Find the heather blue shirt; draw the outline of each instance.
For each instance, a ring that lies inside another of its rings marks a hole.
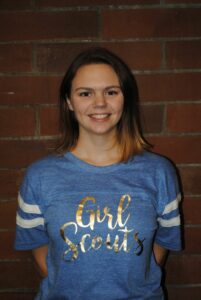
[[[67,153],[63,156],[50,156],[33,164],[28,168],[19,193],[19,206],[17,214],[17,224],[15,248],[21,250],[33,249],[48,244],[49,248],[47,257],[48,275],[41,283],[36,299],[45,300],[89,300],[93,299],[100,300],[145,300],[163,300],[163,292],[161,288],[161,270],[155,261],[152,250],[153,241],[169,250],[180,250],[181,246],[180,233],[180,218],[178,208],[180,197],[175,171],[169,161],[157,155],[147,152],[136,156],[127,163],[121,163],[103,167],[96,167],[80,160],[71,153]]]

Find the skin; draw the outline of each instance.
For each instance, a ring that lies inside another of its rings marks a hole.
[[[159,266],[163,267],[165,263],[168,253],[168,250],[162,247],[155,243],[154,242],[153,249],[153,250],[155,258],[156,261]]]
[[[73,111],[79,124],[79,138],[76,146],[72,151],[76,156],[88,163],[98,166],[106,166],[118,162],[121,154],[118,144],[116,141],[116,128],[122,114],[124,101],[118,77],[114,71],[109,65],[103,64],[90,64],[79,68],[72,82],[72,88],[70,97],[67,101],[69,109]],[[32,252],[39,269],[42,276],[47,276],[47,271],[46,258],[48,250],[48,245],[35,249]],[[161,267],[165,260],[167,254],[167,250],[154,243],[153,249],[156,261]]]
[[[46,261],[46,259],[48,251],[48,245],[45,245],[43,246],[32,250],[32,252],[37,268],[39,272],[42,277],[46,277],[48,273]]]
[[[74,112],[79,125],[79,137],[77,145],[72,152],[80,158],[85,161],[95,165],[107,165],[118,161],[120,156],[119,147],[116,141],[116,126],[122,115],[124,101],[118,77],[112,68],[105,64],[93,64],[91,65],[82,66],[78,71],[72,83],[72,88],[70,97],[67,101],[69,108]]]

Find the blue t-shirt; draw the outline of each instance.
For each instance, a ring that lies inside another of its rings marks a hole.
[[[36,299],[45,300],[89,300],[93,299],[100,300],[145,300],[163,300],[163,292],[161,288],[161,268],[156,264],[152,250],[154,241],[166,249],[175,250],[180,250],[181,246],[180,233],[180,218],[178,208],[180,197],[175,170],[168,160],[152,153],[146,152],[136,156],[127,163],[121,163],[103,167],[97,167],[84,162],[69,152],[62,156],[49,156],[31,165],[28,169],[19,193],[19,206],[17,214],[17,224],[15,248],[19,250],[32,249],[49,244],[47,260],[48,275],[41,283]]]

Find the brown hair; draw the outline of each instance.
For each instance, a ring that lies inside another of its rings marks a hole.
[[[56,152],[62,153],[69,151],[75,147],[79,136],[79,125],[74,115],[74,112],[69,109],[66,99],[70,98],[72,82],[79,68],[84,65],[93,64],[106,64],[112,67],[118,77],[124,98],[124,103],[123,112],[120,120],[117,125],[117,140],[122,150],[121,162],[127,162],[133,155],[141,153],[144,149],[148,149],[150,146],[143,137],[140,124],[139,111],[139,96],[136,81],[131,71],[125,63],[117,55],[102,47],[95,48],[91,48],[82,52],[73,60],[64,77],[60,89],[60,124],[62,135],[62,140]]]

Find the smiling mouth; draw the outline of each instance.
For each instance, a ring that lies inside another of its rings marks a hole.
[[[90,114],[89,117],[96,120],[103,120],[109,117],[111,114],[107,113],[108,114]]]

